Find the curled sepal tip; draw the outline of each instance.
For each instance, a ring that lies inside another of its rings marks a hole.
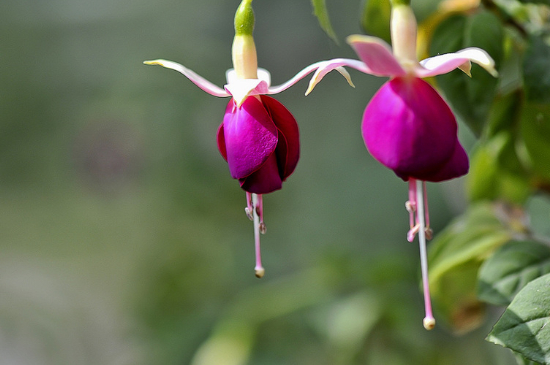
[[[352,81],[350,76],[346,69],[338,64],[338,59],[333,61],[322,61],[316,64],[317,69],[311,80],[310,80],[308,88],[305,94],[306,96],[312,92],[315,87],[322,79],[327,73],[335,69],[345,78],[349,85],[355,88],[355,86]]]
[[[494,77],[498,77],[498,72],[495,67],[495,62],[487,52],[481,49],[475,47],[471,47],[456,52],[434,56],[420,61],[421,68],[416,70],[418,77],[429,77],[447,73],[456,68],[458,68],[471,77],[471,62],[476,63],[484,69]]]
[[[498,77],[498,72],[495,68],[495,62],[486,51],[473,47],[456,52],[460,55],[465,56],[471,61],[458,67],[469,76],[472,77],[470,72],[471,66],[470,62],[473,62],[479,65],[483,68],[494,77]]]

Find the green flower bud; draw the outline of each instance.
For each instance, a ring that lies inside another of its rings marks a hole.
[[[254,13],[251,4],[253,0],[243,0],[237,10],[235,16],[234,24],[235,26],[235,34],[238,36],[243,35],[247,35],[252,36],[255,21],[254,17]]]
[[[411,4],[411,0],[390,0],[390,2],[392,6],[405,5],[409,5]]]
[[[253,0],[243,0],[237,10],[235,16],[235,37],[233,42],[232,51],[233,66],[236,72],[237,77],[243,79],[257,79],[257,58],[254,40],[252,35],[254,26],[254,13],[251,4]]]

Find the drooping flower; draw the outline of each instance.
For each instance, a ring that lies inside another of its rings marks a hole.
[[[431,238],[425,181],[436,182],[452,179],[466,174],[469,168],[468,157],[458,139],[456,118],[447,104],[435,89],[422,78],[443,74],[459,68],[470,76],[471,62],[477,63],[496,77],[494,62],[486,52],[478,48],[469,48],[453,53],[435,56],[419,62],[416,56],[417,25],[411,6],[404,0],[392,4],[391,31],[393,49],[383,40],[371,36],[355,35],[348,37],[348,41],[361,60],[337,59],[326,61],[319,67],[311,80],[307,95],[328,72],[338,67],[348,66],[368,74],[390,78],[377,92],[366,107],[362,122],[362,134],[367,148],[374,158],[392,170],[401,178],[409,183],[409,199],[406,204],[410,217],[410,229],[406,238],[412,242],[417,233],[419,237],[426,315],[423,325],[429,330],[435,326],[428,286],[426,248],[425,239]]]
[[[217,133],[217,142],[220,153],[227,162],[231,176],[239,181],[241,188],[246,191],[246,214],[254,223],[256,258],[255,275],[261,278],[265,272],[261,262],[260,247],[260,233],[265,233],[266,229],[263,219],[263,195],[282,188],[282,184],[293,172],[299,159],[300,147],[298,126],[292,114],[280,103],[268,95],[282,92],[318,68],[322,63],[313,64],[305,68],[284,84],[272,87],[270,83],[270,75],[268,71],[257,67],[256,49],[253,37],[254,15],[251,5],[252,0],[243,0],[235,15],[235,36],[232,48],[233,69],[226,71],[227,83],[222,89],[180,64],[162,59],[143,62],[150,65],[159,65],[180,72],[205,92],[217,97],[231,97]],[[337,68],[350,83],[349,74],[342,68]]]

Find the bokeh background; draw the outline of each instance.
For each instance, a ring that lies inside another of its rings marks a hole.
[[[307,80],[276,96],[297,118],[301,131],[302,153],[299,165],[282,190],[264,197],[267,232],[262,238],[266,277],[255,279],[252,224],[244,215],[245,197],[217,150],[215,137],[227,100],[208,96],[177,72],[141,64],[144,60],[164,58],[180,62],[220,86],[225,83],[225,70],[231,67],[233,16],[239,0],[48,0],[1,1],[0,7],[0,365],[191,364],[195,365],[484,364],[514,364],[508,351],[483,341],[498,312],[481,329],[460,337],[442,326],[428,333],[422,327],[423,307],[419,284],[418,247],[405,241],[408,219],[404,206],[408,186],[368,155],[359,132],[362,111],[382,80],[350,70],[356,89],[350,88],[338,73],[331,74],[306,98]],[[273,84],[280,84],[314,61],[337,57],[355,58],[344,37],[360,30],[361,1],[328,1],[329,11],[340,43],[333,42],[320,30],[309,0],[255,0],[256,42],[260,66],[271,71]],[[428,186],[433,229],[437,232],[465,208],[462,180]],[[466,128],[461,128],[461,139],[466,146],[474,142]]]

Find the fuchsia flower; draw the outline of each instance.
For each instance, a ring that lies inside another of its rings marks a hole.
[[[218,147],[221,154],[228,163],[231,176],[239,181],[242,188],[249,193],[264,194],[280,189],[284,180],[293,173],[298,161],[300,150],[298,126],[293,116],[281,103],[266,95],[262,95],[258,97],[246,97],[241,105],[233,99],[228,104],[223,121],[218,130]]]
[[[413,179],[435,182],[447,180],[464,175],[468,170],[468,158],[457,137],[457,125],[455,117],[447,104],[433,87],[421,78],[447,73],[459,67],[469,74],[471,60],[495,74],[493,61],[485,51],[477,48],[470,48],[454,53],[437,56],[418,62],[400,61],[398,57],[392,53],[390,46],[382,40],[374,37],[359,35],[353,35],[347,39],[362,61],[343,59],[327,61],[317,70],[310,83],[308,94],[325,74],[337,67],[348,66],[369,74],[391,78],[377,92],[366,107],[362,123],[362,134],[368,150],[377,160],[392,170],[405,181]]]
[[[254,16],[251,4],[252,0],[243,0],[235,15],[235,36],[232,49],[233,63],[234,68],[226,71],[227,83],[222,89],[180,64],[162,59],[144,62],[150,65],[159,65],[180,72],[205,92],[217,97],[231,97],[225,111],[224,117],[217,134],[217,142],[220,153],[227,162],[231,176],[239,181],[241,188],[246,191],[246,214],[254,223],[256,258],[255,272],[257,277],[262,277],[265,271],[261,263],[260,246],[260,233],[265,233],[265,225],[263,221],[263,202],[262,195],[281,189],[283,183],[293,172],[298,162],[300,153],[299,131],[296,121],[290,112],[280,102],[266,95],[279,93],[287,89],[319,67],[319,63],[308,66],[284,84],[274,87],[270,86],[270,75],[268,71],[257,67],[256,49],[252,35],[254,24]],[[350,83],[349,74],[342,68],[337,68]]]
[[[425,239],[431,237],[425,185],[426,181],[437,182],[452,179],[466,174],[469,168],[468,157],[457,137],[457,123],[452,111],[435,89],[421,78],[444,74],[459,67],[470,76],[471,62],[476,62],[496,77],[494,62],[486,52],[478,48],[469,48],[453,53],[440,55],[418,62],[416,56],[416,45],[417,27],[413,12],[407,3],[392,4],[391,30],[393,49],[383,40],[371,36],[355,35],[348,37],[348,41],[361,60],[337,59],[326,61],[318,68],[311,81],[307,94],[329,72],[337,67],[348,66],[368,74],[390,78],[377,92],[366,107],[362,122],[362,134],[367,148],[374,158],[392,170],[402,179],[409,182],[409,200],[406,205],[410,215],[410,229],[407,235],[408,241],[414,241],[415,234],[419,234],[426,313],[423,325],[429,330],[436,324],[432,314],[428,284]]]

